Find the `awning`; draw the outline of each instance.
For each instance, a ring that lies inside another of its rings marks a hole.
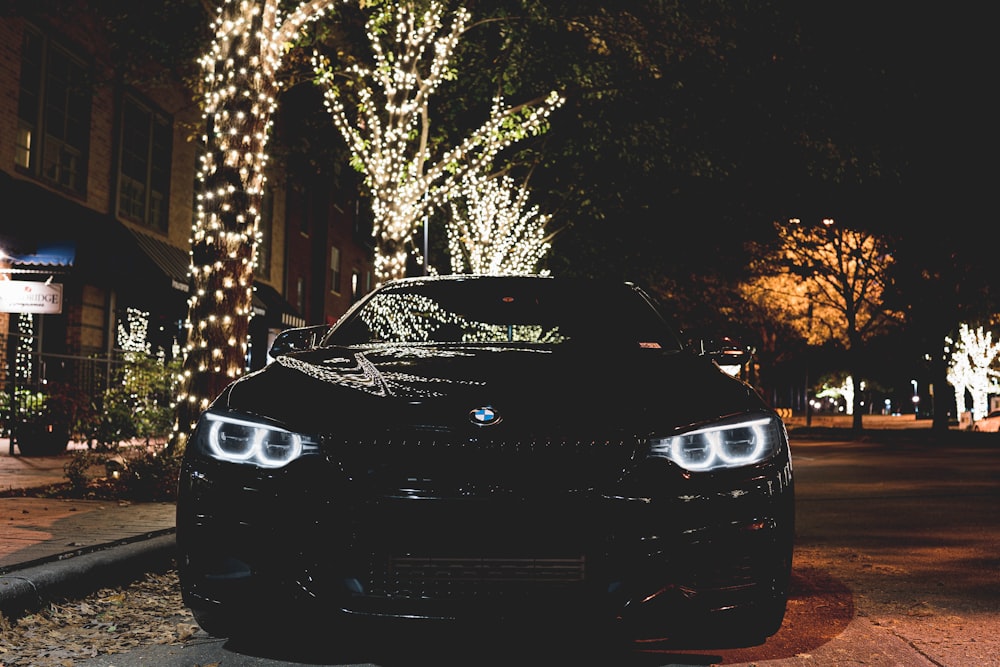
[[[32,180],[14,176],[0,169],[0,200],[9,206],[0,217],[0,249],[6,254],[11,273],[70,273],[78,267],[83,252],[82,243],[84,238],[98,236],[107,226],[107,217],[73,199],[56,195]]]
[[[187,311],[189,254],[187,246],[172,246],[164,236],[131,227],[109,215],[90,208],[74,200],[53,194],[29,180],[14,178],[0,170],[0,200],[17,203],[18,214],[0,215],[0,248],[16,258],[3,273],[66,274],[65,284],[91,285],[116,292],[119,303],[137,307],[172,318],[182,318]]]
[[[31,252],[7,255],[8,261],[15,266],[46,267],[72,267],[75,259],[76,251],[76,244],[72,241],[41,242]]]
[[[149,259],[169,278],[174,289],[184,292],[190,292],[188,273],[190,263],[189,254],[183,250],[151,235],[129,228],[129,231],[135,239],[138,246]]]
[[[276,289],[264,283],[254,282],[252,306],[256,315],[266,317],[269,325],[281,328],[301,327],[306,325],[305,320],[287,301]]]
[[[82,282],[115,291],[117,308],[126,306],[138,308],[175,321],[186,317],[190,289],[187,277],[189,255],[185,248],[171,245],[164,237],[133,228],[119,221],[108,220],[103,224],[95,225],[77,239],[78,249],[76,262],[73,271]]]

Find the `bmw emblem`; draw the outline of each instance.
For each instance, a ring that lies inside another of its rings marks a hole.
[[[501,416],[491,407],[485,406],[473,409],[469,413],[469,418],[472,423],[481,426],[491,426],[501,422]]]

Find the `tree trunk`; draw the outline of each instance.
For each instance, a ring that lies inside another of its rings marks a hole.
[[[259,57],[262,51],[261,14],[244,15],[242,3],[226,2],[212,60],[203,61],[210,90],[205,98],[207,125],[203,161],[196,190],[198,201],[197,218],[192,239],[192,296],[189,303],[188,336],[173,442],[186,442],[199,415],[228,383],[241,376],[246,367],[257,223],[262,197],[264,154],[275,82],[252,74],[260,70]]]
[[[934,394],[928,397],[932,404],[933,416],[932,429],[935,433],[944,434],[949,431],[949,422],[948,409],[950,401],[945,397],[950,395],[947,389],[949,385],[947,378],[948,363],[942,354],[933,354],[930,366],[931,373],[930,385],[934,390]],[[956,413],[955,418],[959,419],[960,415]],[[958,409],[956,400],[956,411]],[[946,336],[942,335],[941,340]]]
[[[861,391],[862,381],[858,372],[858,366],[857,359],[858,353],[854,347],[848,351],[853,394],[852,417],[852,429],[856,432],[860,433],[863,429],[863,408],[862,404],[863,398]]]
[[[406,263],[408,254],[406,241],[389,237],[382,239],[377,250],[376,263],[376,281],[379,286],[391,280],[406,277]],[[428,258],[424,258],[425,263]]]

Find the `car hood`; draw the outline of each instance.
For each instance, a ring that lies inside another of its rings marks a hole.
[[[272,418],[295,430],[318,433],[335,431],[466,430],[494,435],[512,431],[531,432],[537,436],[555,432],[636,431],[686,425],[764,406],[750,386],[726,374],[706,358],[690,354],[652,350],[601,352],[529,346],[395,345],[321,349],[282,356],[270,365],[231,384],[214,405]],[[471,413],[487,406],[498,415],[488,428],[475,422]]]

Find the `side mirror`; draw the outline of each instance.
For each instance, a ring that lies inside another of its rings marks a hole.
[[[717,339],[702,339],[700,343],[701,353],[707,356],[724,369],[734,368],[738,370],[751,361],[754,351],[752,346],[744,345],[730,337],[722,337]]]
[[[321,339],[329,329],[329,325],[314,325],[310,326],[287,329],[281,332],[276,336],[269,349],[269,355],[273,358],[294,352],[313,349],[317,347]]]

